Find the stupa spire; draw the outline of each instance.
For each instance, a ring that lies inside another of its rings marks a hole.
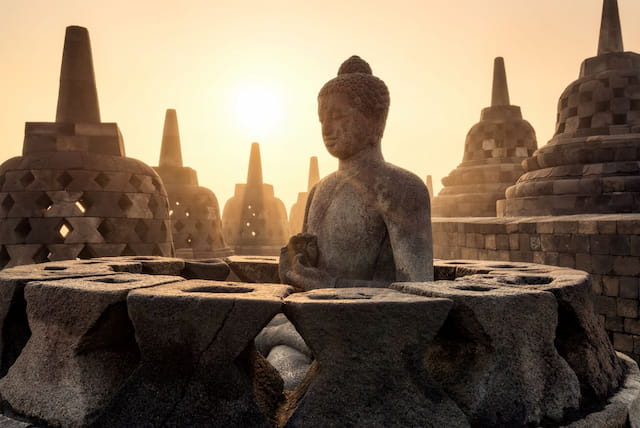
[[[314,156],[310,158],[309,172],[308,183],[308,191],[310,191],[314,185],[319,182],[320,178],[319,174],[318,157]]]
[[[89,34],[87,28],[76,26],[68,26],[66,30],[61,69],[56,122],[71,123],[100,123],[100,115]]]
[[[261,161],[260,148],[258,143],[254,142],[251,146],[250,158],[247,179],[247,186],[258,186],[262,187],[263,181]]]
[[[608,54],[606,53],[624,52],[618,5],[617,0],[604,0],[603,5],[598,51],[598,55]]]
[[[496,57],[494,60],[493,86],[492,91],[492,106],[501,106],[510,105],[509,93],[508,88],[505,68],[504,59],[501,57]]]
[[[159,163],[159,167],[182,167],[183,163],[182,159],[180,138],[176,109],[167,109],[166,111]]]

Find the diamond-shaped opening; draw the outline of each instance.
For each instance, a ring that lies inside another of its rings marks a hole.
[[[0,269],[3,269],[9,262],[11,258],[5,246],[3,245],[0,250]]]
[[[187,208],[187,210],[185,210],[185,216],[188,217],[190,216],[190,212]]]
[[[179,220],[175,222],[174,221],[173,225],[176,231],[179,232],[185,227],[183,223]]]
[[[121,256],[133,256],[137,255],[135,251],[127,244],[124,248],[122,252],[121,251]]]
[[[34,253],[33,259],[35,263],[44,263],[50,261],[51,253],[49,249],[45,246],[43,244],[38,250],[35,254]]]
[[[162,234],[162,238],[160,239],[166,239],[168,236],[168,230],[166,224],[163,222],[162,221],[160,228],[160,230]]]
[[[28,170],[20,179],[20,181],[25,188],[29,186],[35,179],[34,175],[29,171]]]
[[[156,190],[156,191],[160,192],[162,187],[156,178],[152,178],[152,184]]]
[[[149,229],[145,221],[143,220],[139,220],[136,225],[134,229],[134,230],[139,237],[141,239],[145,239]]]
[[[142,181],[136,174],[132,175],[129,181],[130,184],[137,190],[139,190],[140,185],[142,184]]]
[[[278,313],[270,322],[258,335],[255,340],[255,344],[258,350],[279,373],[284,382],[284,387],[285,391],[292,391],[301,383],[309,370],[314,360],[314,356],[302,337],[283,313]]]
[[[175,213],[174,212],[173,210],[169,210],[169,216],[171,216]]]
[[[8,213],[15,204],[15,202],[13,198],[12,198],[10,194],[7,194],[7,195],[2,202],[2,207],[6,214],[7,213]]]
[[[157,209],[159,205],[154,195],[151,195],[151,196],[148,203],[148,207],[151,212],[155,215]]]
[[[64,173],[60,175],[57,179],[58,182],[65,190],[69,184],[73,181],[73,177],[66,171]]]
[[[90,259],[95,257],[95,255],[88,245],[85,245],[82,250],[78,253],[77,258],[80,259]]]
[[[46,193],[42,193],[36,200],[36,206],[43,211],[49,211],[51,210],[53,206],[53,202]]]
[[[103,188],[104,188],[108,185],[110,181],[109,177],[105,174],[101,172],[101,173],[98,174],[94,180],[95,182]]]
[[[66,239],[71,232],[73,231],[73,227],[65,220],[63,220],[57,229],[58,234],[62,239]]]
[[[193,239],[191,235],[188,235],[185,240],[185,244],[190,247],[192,245],[193,241]]]
[[[75,202],[76,209],[77,208],[83,214],[85,214],[87,210],[87,207],[82,199],[81,199]]]
[[[118,204],[121,209],[121,210],[125,212],[129,210],[133,204],[126,194],[123,194],[120,199],[119,198]]]
[[[16,226],[14,230],[20,237],[25,238],[28,236],[32,229],[30,225],[29,220],[25,218],[24,218],[20,220],[20,221]]]
[[[97,229],[98,231],[102,236],[106,240],[108,240],[108,236],[112,230],[111,226],[109,224],[108,220],[103,220]]]

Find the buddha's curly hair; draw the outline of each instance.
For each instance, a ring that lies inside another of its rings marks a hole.
[[[383,125],[387,118],[390,102],[390,98],[388,89],[385,83],[380,79],[372,75],[372,70],[368,63],[359,57],[354,55],[348,59],[340,66],[337,77],[326,83],[319,92],[318,98],[335,93],[342,93],[348,96],[352,102],[354,107],[358,108],[365,116],[374,119]]]

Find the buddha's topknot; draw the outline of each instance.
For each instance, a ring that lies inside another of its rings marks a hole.
[[[387,86],[383,81],[372,74],[372,70],[368,63],[359,57],[354,55],[348,59],[340,66],[337,77],[326,83],[320,91],[319,98],[334,93],[343,93],[350,99],[354,106],[366,116],[375,119],[381,125],[381,129],[384,129],[390,102],[389,92]]]
[[[343,62],[338,71],[338,75],[348,74],[353,73],[362,73],[372,75],[372,69],[368,63],[358,56],[354,55],[349,58],[344,62]]]

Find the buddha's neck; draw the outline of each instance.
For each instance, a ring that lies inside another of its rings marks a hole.
[[[356,171],[360,169],[373,167],[384,162],[384,160],[379,143],[378,145],[369,147],[361,151],[347,159],[339,159],[339,163],[338,170],[346,173]]]

